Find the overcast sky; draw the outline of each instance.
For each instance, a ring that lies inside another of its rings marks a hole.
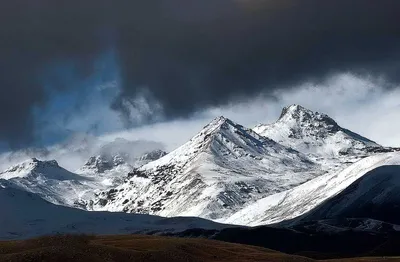
[[[74,0],[61,2],[52,0],[15,0],[0,2],[0,148],[18,149],[34,146],[47,146],[64,140],[76,132],[87,132],[100,137],[132,129],[129,135],[165,141],[170,149],[181,143],[216,115],[224,115],[247,126],[275,120],[283,106],[296,103],[312,109],[328,113],[343,126],[385,145],[399,145],[398,128],[398,109],[400,74],[400,0],[339,0],[335,1],[301,0],[261,1],[257,0],[99,0]]]

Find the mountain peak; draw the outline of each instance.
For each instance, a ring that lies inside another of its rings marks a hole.
[[[198,135],[193,138],[195,138],[198,136],[204,136],[204,141],[206,141],[210,138],[218,134],[227,133],[234,133],[239,134],[252,133],[250,134],[259,138],[258,134],[254,133],[253,131],[246,128],[223,116],[219,116],[219,117],[214,118],[211,122],[204,127]]]
[[[36,168],[52,167],[59,168],[60,168],[57,161],[55,160],[42,161],[37,159],[38,158],[32,158],[30,159],[25,161],[19,164],[13,166],[9,168],[3,172],[1,173],[14,172],[24,170],[32,170]]]
[[[283,108],[281,113],[280,118],[281,118],[288,114],[299,114],[301,112],[310,113],[314,113],[311,110],[307,109],[304,107],[300,105],[296,104],[292,104],[292,105],[287,106]]]
[[[315,112],[297,104],[284,107],[278,120],[272,124],[266,124],[257,125],[253,130],[261,135],[272,139],[282,144],[293,148],[301,152],[308,152],[312,154],[334,155],[337,154],[346,154],[350,152],[362,152],[371,147],[379,147],[381,146],[372,141],[346,129],[339,126],[335,120],[323,113]]]
[[[77,178],[75,174],[71,173],[59,166],[56,160],[51,160],[41,161],[36,158],[32,158],[19,164],[13,166],[9,168],[3,172],[0,172],[0,179],[22,178],[26,177],[42,175],[50,179],[57,179],[59,180]]]
[[[153,161],[158,159],[168,154],[164,151],[159,149],[160,150],[154,150],[144,154],[138,159],[141,161]]]
[[[108,157],[103,155],[97,155],[99,156],[94,156],[90,157],[88,161],[85,164],[83,168],[88,170],[92,170],[99,173],[104,173],[104,172],[113,168],[120,165],[125,164],[124,156],[118,155]]]
[[[300,129],[315,130],[312,132],[322,133],[320,132],[336,133],[342,129],[337,123],[337,122],[327,115],[323,113],[315,112],[297,104],[294,104],[283,108],[281,115],[276,123],[278,123],[291,126],[291,130]]]
[[[163,157],[146,165],[145,169],[150,167],[168,165],[184,166],[203,153],[214,159],[224,159],[228,157],[239,159],[242,157],[260,159],[273,152],[284,151],[288,149],[268,138],[261,136],[252,130],[244,127],[223,116],[219,116],[206,125],[203,129],[186,143],[180,147]]]
[[[294,104],[293,105],[287,106],[282,109],[282,112],[278,120],[279,121],[292,121],[294,120],[299,123],[310,122],[310,121],[317,122],[321,122],[325,123],[328,127],[332,128],[337,129],[338,125],[332,118],[327,115],[323,113],[315,112],[304,107],[300,105]]]
[[[215,118],[211,121],[211,122],[204,127],[205,129],[208,128],[214,127],[218,127],[224,124],[224,123],[231,122],[233,122],[229,120],[229,119],[223,116],[219,116]]]

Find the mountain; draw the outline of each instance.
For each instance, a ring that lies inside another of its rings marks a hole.
[[[295,218],[310,212],[310,214],[325,214],[318,216],[314,215],[302,220],[335,218],[340,217],[345,214],[349,217],[364,217],[381,219],[383,218],[372,214],[366,217],[367,213],[362,213],[363,208],[378,208],[373,205],[376,201],[381,200],[382,208],[380,211],[384,210],[387,200],[393,207],[393,202],[400,203],[400,198],[395,198],[399,183],[397,179],[400,156],[399,152],[379,154],[365,158],[339,172],[332,174],[328,174],[318,177],[292,189],[266,197],[243,209],[225,220],[221,219],[220,222],[252,226],[275,223]],[[338,211],[338,216],[335,215],[334,210],[339,210],[342,208],[348,211],[348,213],[342,213]],[[389,169],[376,169],[383,166],[389,166]],[[334,207],[329,205],[329,203],[335,203]],[[325,210],[324,212],[313,210]],[[388,170],[393,172],[386,173]],[[352,214],[350,210],[354,211]]]
[[[332,228],[340,232],[351,218],[352,224],[380,227],[386,222],[397,223],[397,217],[392,221],[385,220],[389,210],[397,210],[395,193],[398,189],[393,167],[390,174],[374,171],[382,166],[395,166],[400,164],[400,153],[391,148],[385,148],[340,126],[328,116],[308,110],[300,106],[292,105],[284,109],[278,121],[270,125],[259,126],[253,130],[244,127],[224,117],[217,117],[185,144],[168,154],[158,149],[149,148],[147,142],[131,142],[120,138],[108,143],[98,143],[95,152],[102,152],[89,158],[77,171],[71,172],[63,168],[54,160],[41,161],[34,158],[11,167],[0,174],[1,184],[11,190],[22,190],[55,204],[93,211],[108,211],[157,215],[166,217],[183,216],[195,216],[226,223],[255,226],[283,222],[278,226],[327,229]],[[63,147],[65,151],[84,152],[92,140],[80,139],[81,143],[72,143]],[[372,204],[376,202],[375,213],[365,213]],[[384,202],[377,202],[377,197],[381,192],[385,193]],[[353,188],[366,187],[360,192]],[[369,222],[377,220],[386,221],[381,223]],[[352,211],[360,209],[359,214]]]
[[[101,157],[90,158],[84,166],[75,173],[69,171],[61,167],[55,160],[43,161],[33,158],[11,167],[0,173],[0,179],[7,180],[9,184],[16,188],[24,190],[28,192],[34,193],[46,200],[55,204],[82,208],[81,203],[91,198],[96,191],[104,190],[122,183],[127,174],[134,169],[117,156],[113,160],[112,166]]]
[[[0,219],[0,239],[4,240],[9,239],[24,239],[36,236],[55,234],[125,234],[153,232],[172,232],[181,231],[192,228],[199,228],[218,229],[225,226],[213,222],[198,218],[166,218],[147,215],[101,212],[91,212],[57,205],[47,202],[35,194],[13,188],[8,181],[0,179],[0,204],[2,212]]]
[[[102,155],[94,156],[89,158],[87,162],[80,169],[75,172],[79,174],[94,175],[98,176],[103,175],[109,173],[113,173],[119,176],[122,172],[122,176],[126,176],[130,172],[132,171],[133,167],[126,162],[124,157],[120,155],[108,156]]]
[[[269,124],[260,124],[253,128],[256,133],[274,140],[279,143],[292,148],[308,155],[314,158],[322,158],[345,156],[361,154],[362,155],[371,151],[384,150],[382,146],[360,135],[341,127],[331,118],[325,114],[311,111],[299,105],[292,105],[283,108],[281,115],[275,123]]]
[[[335,196],[325,201],[309,212],[291,222],[295,224],[299,222],[332,219],[355,218],[367,218],[374,219],[396,224],[400,225],[400,156],[395,164],[398,165],[386,165],[380,166],[368,172],[354,182],[344,190]]]
[[[143,140],[138,140],[132,141],[125,139],[121,138],[117,138],[112,141],[104,142],[97,151],[98,154],[110,158],[118,155],[124,159],[124,161],[134,166],[138,165],[143,164],[143,158],[148,157],[147,163],[150,159],[151,160],[149,156],[153,156],[154,160],[161,157],[162,152],[165,153],[162,149],[164,145],[158,142]]]
[[[96,137],[82,133],[77,133],[70,136],[63,143],[40,148],[31,148],[14,151],[0,153],[0,170],[4,170],[13,165],[16,165],[30,158],[36,158],[44,160],[51,160],[56,159],[58,163],[68,170],[76,170],[82,167],[90,157],[103,156],[109,158],[118,155],[123,156],[125,161],[132,166],[144,164],[138,162],[143,155],[151,152],[163,149],[164,145],[158,142],[146,140],[131,140],[120,138],[113,139],[111,138]]]
[[[74,173],[70,172],[59,166],[55,160],[49,161],[41,161],[35,158],[33,158],[11,167],[0,173],[0,178],[8,181],[14,187],[36,194],[53,203],[72,206],[76,200],[80,198],[85,191],[88,190],[87,183],[91,182],[89,179]]]
[[[165,151],[161,150],[154,150],[149,152],[148,152],[144,154],[140,157],[136,163],[137,166],[141,166],[150,162],[153,161],[160,159],[161,158],[168,154]]]
[[[217,117],[188,142],[172,152],[157,160],[149,163],[132,172],[127,180],[121,185],[101,193],[87,205],[89,209],[97,210],[118,211],[155,214],[165,216],[197,216],[205,218],[215,219],[226,217],[242,208],[263,197],[289,189],[313,178],[322,173],[318,165],[308,159],[305,155],[277,143],[223,117]]]

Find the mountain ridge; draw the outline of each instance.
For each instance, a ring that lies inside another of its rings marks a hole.
[[[370,169],[391,162],[390,158],[396,159],[394,149],[382,147],[374,142],[339,126],[333,119],[324,114],[312,111],[297,105],[291,105],[283,109],[280,118],[273,124],[267,126],[272,133],[286,139],[282,142],[273,137],[264,136],[260,130],[247,128],[223,116],[216,117],[188,141],[168,154],[161,150],[148,151],[140,156],[135,156],[137,166],[130,163],[130,156],[121,155],[115,145],[126,144],[124,140],[116,139],[116,143],[106,144],[112,150],[106,154],[94,155],[79,169],[73,173],[61,168],[56,161],[42,161],[34,159],[8,169],[0,177],[7,180],[8,186],[33,193],[54,204],[95,211],[107,211],[159,215],[167,217],[182,216],[196,216],[221,222],[255,226],[255,225],[275,223],[302,215],[339,193]],[[325,150],[306,150],[312,148],[321,147]],[[128,146],[123,148],[127,152],[133,152]],[[32,175],[31,168],[40,170]],[[304,144],[309,146],[304,151]]]
[[[217,117],[208,124],[185,144],[161,158],[137,169],[125,183],[109,192],[102,192],[94,202],[93,209],[98,210],[137,212],[147,212],[165,216],[186,215],[215,219],[230,213],[246,204],[266,195],[283,190],[302,183],[318,175],[317,165],[310,160],[304,155],[294,150],[285,147],[268,138],[263,137],[248,129],[224,117]]]
[[[370,149],[383,147],[375,142],[338,125],[337,122],[327,115],[322,113],[314,112],[299,105],[294,104],[284,108],[278,120],[271,124],[260,124],[252,129],[261,135],[268,137],[282,144],[293,148],[308,155],[321,156],[336,156],[352,154],[361,154],[366,152]]]

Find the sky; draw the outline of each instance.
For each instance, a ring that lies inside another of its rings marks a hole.
[[[388,90],[382,87],[386,84],[380,80],[360,78],[350,74],[343,74],[332,77],[325,82],[317,85],[310,83],[305,83],[291,90],[275,91],[269,98],[263,94],[245,101],[232,103],[224,106],[209,108],[189,119],[185,119],[170,121],[148,125],[103,135],[103,139],[110,141],[120,137],[132,140],[139,139],[147,139],[158,141],[164,144],[168,152],[184,143],[197,133],[209,122],[214,118],[222,115],[247,127],[251,128],[258,124],[268,124],[278,120],[283,107],[293,104],[299,104],[311,110],[328,114],[343,127],[358,133],[385,146],[400,146],[400,122],[395,120],[400,118],[400,88],[395,88]]]
[[[246,126],[276,121],[283,106],[295,103],[330,115],[341,125],[385,145],[400,146],[399,128],[400,74],[400,2],[395,0],[322,1],[318,0],[156,0],[152,1],[124,0],[96,0],[55,2],[51,0],[17,0],[0,2],[0,150],[13,150],[57,144],[78,132],[111,139],[119,136],[160,141],[170,150],[187,140],[215,116],[223,115]]]

